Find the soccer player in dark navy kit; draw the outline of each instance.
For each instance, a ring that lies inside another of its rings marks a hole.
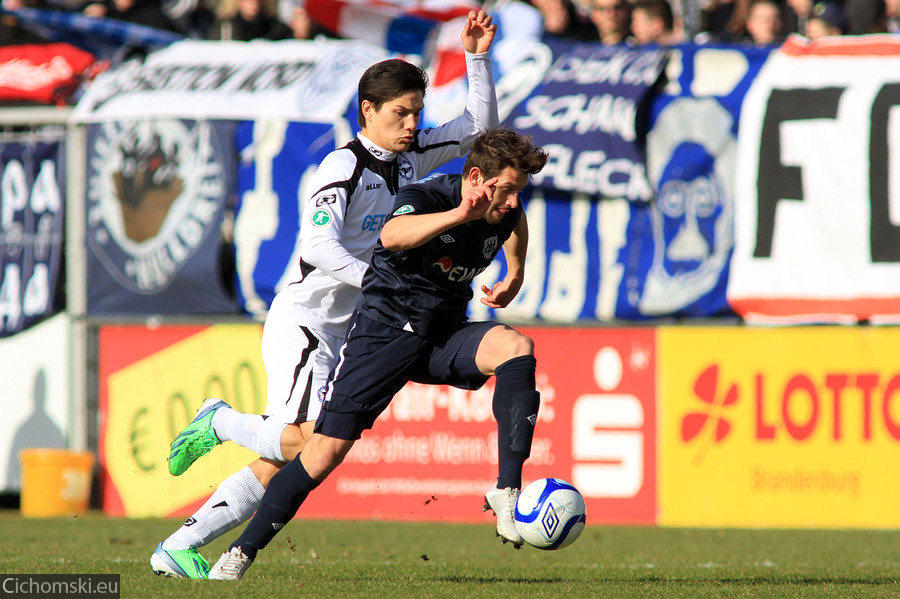
[[[517,196],[546,163],[547,154],[518,133],[503,129],[482,134],[472,146],[461,175],[443,175],[403,188],[397,195],[395,208],[384,227],[365,278],[340,359],[325,392],[325,401],[312,438],[300,454],[272,478],[257,512],[245,530],[210,571],[210,579],[240,579],[258,553],[295,514],[308,494],[339,465],[349,450],[408,381],[451,385],[468,389],[479,389],[491,375],[497,376],[492,408],[498,423],[499,476],[497,484],[485,494],[485,506],[497,515],[497,535],[519,547],[523,542],[512,521],[524,462],[528,458],[539,405],[532,340],[513,329],[495,322],[469,322],[465,312],[472,295],[471,280],[490,264],[502,246],[507,264],[507,276],[490,288],[483,286],[481,302],[492,308],[503,308],[516,296],[523,282],[528,233],[525,214]]]

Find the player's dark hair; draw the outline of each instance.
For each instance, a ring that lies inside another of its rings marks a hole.
[[[427,74],[420,68],[402,59],[389,59],[375,64],[369,67],[360,78],[358,86],[358,122],[360,127],[365,127],[365,118],[362,108],[362,102],[367,99],[378,111],[384,103],[410,92],[421,91],[424,95],[429,82]]]
[[[531,136],[525,136],[511,129],[495,129],[484,133],[476,139],[470,150],[463,168],[463,173],[468,174],[473,167],[478,167],[485,179],[492,178],[508,167],[513,167],[519,171],[533,175],[541,171],[548,159],[548,154],[541,148],[533,144]]]

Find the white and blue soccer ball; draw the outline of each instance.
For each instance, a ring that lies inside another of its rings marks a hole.
[[[567,546],[574,542],[583,531],[586,520],[586,513],[584,499],[578,490],[568,482],[557,478],[545,478],[534,481],[522,490],[517,501],[515,513],[515,524],[520,534],[527,543],[541,550],[556,550]]]

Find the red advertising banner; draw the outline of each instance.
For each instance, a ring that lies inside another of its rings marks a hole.
[[[169,476],[165,463],[169,442],[207,395],[212,393],[249,412],[264,407],[265,375],[259,351],[260,324],[202,327],[104,327],[100,333],[101,460],[105,473],[104,511],[127,516],[186,515],[210,494],[216,484],[251,460],[254,455],[227,442],[202,459],[180,478]],[[655,333],[654,329],[522,328],[536,344],[538,388],[543,396],[530,460],[525,464],[524,482],[551,475],[574,483],[584,495],[590,523],[654,523],[656,518],[656,382]],[[482,513],[483,497],[497,477],[497,428],[492,412],[493,379],[481,390],[470,392],[444,386],[409,385],[398,394],[387,411],[354,447],[344,462],[306,502],[297,517],[310,518],[380,518],[396,520],[480,521],[494,517]]]
[[[0,101],[27,101],[48,104],[65,102],[71,94],[81,82],[95,61],[94,56],[69,44],[61,43],[40,44],[11,46],[0,48]]]
[[[656,490],[655,332],[651,329],[555,329],[523,328],[536,344],[538,388],[542,395],[531,458],[525,463],[524,484],[541,477],[559,477],[575,484],[585,497],[589,523],[655,523]],[[497,428],[491,412],[493,379],[479,391],[469,392],[453,388],[411,384],[402,390],[373,428],[353,448],[345,461],[305,503],[298,517],[375,517],[404,520],[478,521],[488,517],[481,514],[484,493],[497,481]]]

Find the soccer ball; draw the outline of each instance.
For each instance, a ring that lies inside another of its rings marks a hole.
[[[583,498],[577,489],[568,482],[555,478],[544,478],[535,481],[522,490],[517,501],[515,512],[515,525],[525,541],[536,548],[544,550],[555,550],[569,545],[576,540],[583,530],[586,522],[586,512]]]

